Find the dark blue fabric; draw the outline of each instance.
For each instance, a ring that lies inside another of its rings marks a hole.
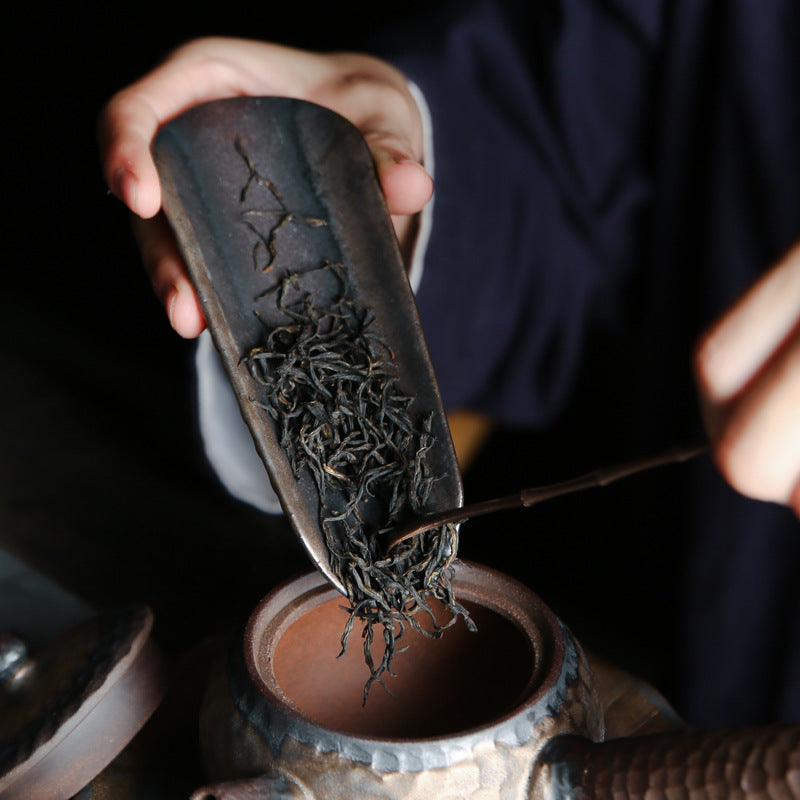
[[[693,344],[704,327],[800,236],[800,7],[796,0],[541,0],[537,2],[461,2],[434,10],[412,30],[395,33],[379,46],[423,90],[433,116],[436,187],[432,233],[418,303],[445,404],[482,410],[505,426],[533,431],[532,446],[501,479],[506,490],[520,487],[522,477],[550,480],[701,434],[689,362]],[[560,558],[573,565],[589,558],[574,605],[553,581],[554,566],[522,571],[521,562],[534,560],[541,544],[518,550],[509,567],[571,608],[608,608],[598,626],[629,640],[669,642],[664,679],[683,714],[698,725],[800,719],[800,525],[788,511],[737,497],[709,465],[697,465],[625,498],[615,516],[617,553],[602,564],[594,544],[566,531]],[[569,507],[574,531],[600,524]],[[650,561],[620,568],[620,550]],[[657,564],[671,570],[661,583],[647,578]]]

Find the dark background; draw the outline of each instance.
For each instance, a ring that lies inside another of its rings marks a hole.
[[[98,162],[94,128],[101,105],[117,90],[141,75],[178,44],[195,36],[217,34],[266,38],[296,45],[334,49],[356,47],[363,38],[413,11],[374,3],[283,4],[228,3],[166,11],[154,3],[128,8],[109,6],[103,11],[40,8],[12,31],[7,71],[12,85],[5,100],[5,266],[0,302],[0,545],[98,607],[139,600],[155,608],[157,637],[170,650],[179,651],[245,617],[268,587],[309,564],[282,520],[263,516],[227,498],[208,471],[196,440],[191,397],[191,346],[172,333],[141,269],[124,207],[106,192]],[[462,552],[527,580],[586,642],[649,679],[661,678],[665,619],[676,612],[663,595],[677,550],[639,536],[632,551],[630,530],[647,532],[651,516],[662,516],[667,509],[639,502],[643,517],[625,517],[625,491],[643,497],[655,484],[633,481],[625,488],[587,499],[579,516],[557,502],[534,518],[511,513],[472,529]],[[541,455],[558,451],[558,440],[527,439],[516,431],[499,432],[467,481],[468,501],[503,494],[540,481],[563,479],[597,463],[554,463]],[[648,597],[635,596],[619,575],[644,574]],[[616,549],[615,531],[626,549]]]

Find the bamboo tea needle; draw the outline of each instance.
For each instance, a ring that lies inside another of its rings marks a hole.
[[[626,477],[661,466],[686,461],[709,451],[709,445],[704,443],[675,446],[664,452],[614,466],[599,469],[578,477],[549,485],[525,489],[517,494],[480,502],[418,518],[396,529],[393,533],[387,548],[390,551],[402,542],[431,529],[447,524],[456,524],[471,518],[498,511],[523,507],[527,508],[546,500],[591,488],[602,487]]]

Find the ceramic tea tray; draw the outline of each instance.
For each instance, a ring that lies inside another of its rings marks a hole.
[[[261,457],[286,514],[317,566],[341,592],[342,587],[329,564],[329,553],[320,528],[318,488],[308,474],[296,479],[267,407],[264,384],[255,379],[244,358],[264,341],[265,331],[288,323],[281,305],[282,293],[308,296],[315,307],[324,307],[341,293],[344,279],[356,305],[375,315],[369,329],[389,346],[401,391],[413,399],[411,410],[416,420],[431,419],[434,444],[424,457],[435,481],[424,511],[441,510],[462,504],[462,488],[449,431],[416,308],[368,148],[359,132],[339,115],[311,103],[285,98],[236,98],[216,101],[191,109],[164,127],[153,144],[153,154],[161,176],[164,208],[197,291],[205,318]]]

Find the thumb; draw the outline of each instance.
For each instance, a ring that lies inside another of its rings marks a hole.
[[[420,212],[433,195],[433,180],[422,164],[408,152],[404,152],[375,137],[367,137],[376,167],[380,184],[385,197],[390,215],[412,215]]]

